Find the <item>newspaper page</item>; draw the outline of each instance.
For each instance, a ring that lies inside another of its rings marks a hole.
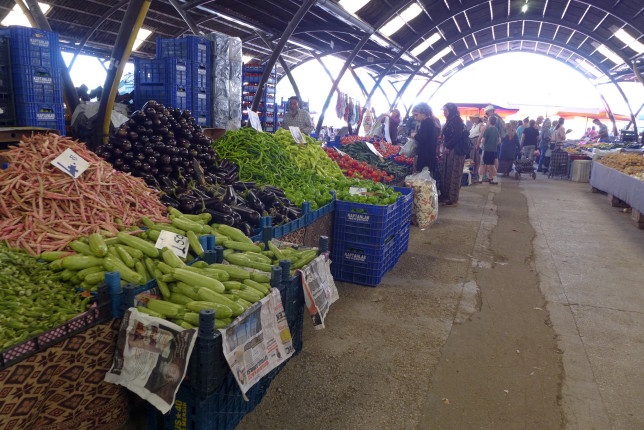
[[[179,386],[185,375],[188,364],[197,336],[196,329],[186,330],[171,322],[141,313],[135,308],[130,308],[124,315],[120,328],[112,367],[105,377],[105,381],[123,386],[149,402],[164,414],[172,408]]]
[[[292,356],[294,352],[290,333],[279,290],[272,288],[271,293],[247,309],[245,313],[233,321],[230,326],[220,330],[222,337],[223,352],[225,356],[241,390],[244,394],[265,375]]]
[[[336,301],[339,297],[337,289],[330,271],[330,263],[328,257],[328,253],[316,257],[307,267],[297,271],[301,274],[306,308],[311,316],[315,329],[321,329],[325,328],[324,321],[329,309],[330,305]]]

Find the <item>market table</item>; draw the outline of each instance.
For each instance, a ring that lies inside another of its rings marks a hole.
[[[628,204],[634,209],[644,214],[644,182],[623,173],[615,169],[606,166],[594,160],[590,182],[591,186],[599,190],[610,194],[618,198]]]

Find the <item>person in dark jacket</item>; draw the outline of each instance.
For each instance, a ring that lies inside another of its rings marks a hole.
[[[443,154],[441,162],[441,194],[440,199],[444,202],[446,206],[453,206],[457,205],[462,180],[464,164],[466,155],[461,155],[457,153],[456,148],[462,141],[464,129],[464,124],[457,107],[454,103],[447,103],[443,108],[444,115],[447,119],[442,131],[443,147]]]
[[[437,150],[437,129],[433,119],[432,111],[429,105],[425,103],[420,103],[413,107],[412,114],[415,122],[419,124],[419,129],[411,135],[417,141],[417,154],[416,171],[421,171],[424,167],[428,167],[433,178],[437,168],[437,159],[436,154]]]

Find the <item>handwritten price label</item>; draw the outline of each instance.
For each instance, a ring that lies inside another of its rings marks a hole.
[[[160,233],[155,246],[158,249],[168,248],[168,249],[172,250],[175,255],[180,258],[186,258],[189,248],[188,238],[184,236],[168,231],[162,230]]]
[[[51,162],[52,165],[76,179],[89,167],[89,163],[72,150],[68,148]]]
[[[248,112],[248,116],[252,127],[258,131],[259,132],[263,132],[261,124],[261,122],[258,115],[256,111],[249,110]]]
[[[299,128],[300,127],[290,126],[289,125],[289,129],[295,141],[300,144],[305,144],[305,140]]]

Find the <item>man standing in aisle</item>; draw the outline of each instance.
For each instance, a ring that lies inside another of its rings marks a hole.
[[[599,142],[609,142],[609,135],[607,126],[602,123],[597,118],[593,120],[593,123],[598,126],[598,137]]]
[[[491,105],[488,105],[485,110],[486,115],[488,118],[493,116],[496,118],[494,126],[498,129],[499,134],[501,141],[507,133],[507,129],[504,121],[499,115],[495,113],[495,107]]]
[[[312,124],[311,117],[308,111],[299,108],[299,99],[296,95],[289,98],[289,110],[284,115],[282,123],[282,128],[289,130],[289,126],[298,127],[303,134],[308,135],[312,132],[314,128]]]

